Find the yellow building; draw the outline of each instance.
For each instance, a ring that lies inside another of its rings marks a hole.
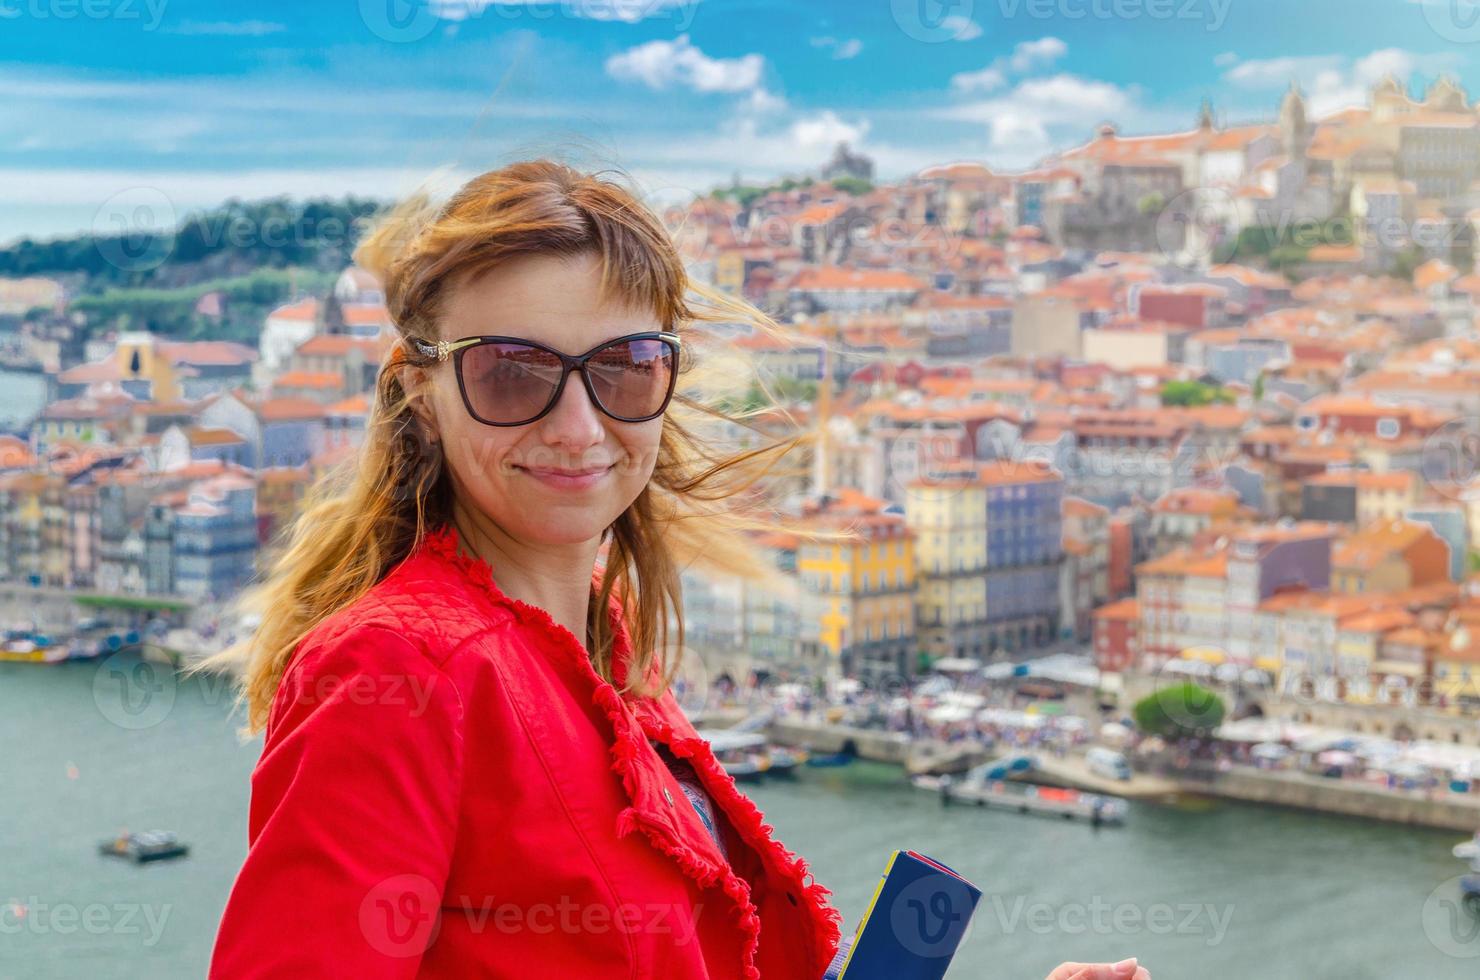
[[[145,380],[150,384],[150,398],[155,401],[172,401],[180,398],[181,394],[174,368],[169,359],[158,351],[154,335],[146,332],[127,332],[119,334],[114,359],[119,374],[124,381]]]
[[[915,535],[914,551],[916,575],[915,607],[917,637],[920,649],[933,658],[962,657],[982,659],[986,654],[987,550],[987,489],[980,480],[921,480],[910,482],[906,495],[906,521]]]
[[[1383,637],[1390,632],[1412,626],[1415,618],[1405,609],[1398,607],[1376,609],[1342,620],[1339,626],[1337,640],[1337,674],[1343,689],[1337,691],[1337,695],[1350,702],[1367,703],[1372,700],[1370,679],[1374,665],[1379,659]]]
[[[882,512],[887,502],[845,488],[809,507],[807,516],[818,529],[849,532],[849,541],[801,541],[796,566],[802,586],[802,655],[804,663],[820,675],[879,679],[913,672],[917,653],[914,623],[915,537],[901,514]]]
[[[1433,651],[1432,670],[1433,694],[1443,707],[1454,710],[1462,708],[1472,710],[1480,703],[1480,628],[1480,617],[1471,622],[1461,621],[1451,622]]]

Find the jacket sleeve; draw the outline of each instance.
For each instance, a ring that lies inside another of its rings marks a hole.
[[[381,627],[357,627],[302,652],[280,683],[263,752],[252,776],[248,854],[230,894],[215,943],[210,973],[212,980],[341,976],[374,980],[415,976],[424,951],[434,941],[455,840],[463,771],[463,704],[452,680],[400,634]]]

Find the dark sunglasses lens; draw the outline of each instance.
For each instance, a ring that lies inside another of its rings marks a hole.
[[[549,352],[520,344],[501,343],[474,345],[463,350],[461,364],[462,378],[467,397],[474,414],[486,422],[505,424],[515,424],[532,420],[546,408],[560,380],[562,365],[560,359]]]
[[[587,363],[587,373],[598,400],[608,413],[620,418],[639,420],[654,416],[665,408],[676,366],[675,349],[665,341],[653,339],[637,339],[615,344],[597,351]]]

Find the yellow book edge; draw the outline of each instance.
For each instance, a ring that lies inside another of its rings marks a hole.
[[[846,975],[846,971],[858,948],[858,941],[861,937],[862,932],[870,918],[891,872],[894,862],[903,851],[896,849],[891,855],[884,871],[881,875],[871,898],[855,931],[852,943],[848,954],[839,970],[838,977],[842,980]]]

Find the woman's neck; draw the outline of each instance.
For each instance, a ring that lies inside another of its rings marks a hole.
[[[493,571],[494,582],[505,595],[545,610],[555,622],[565,627],[589,652],[592,646],[588,627],[592,596],[592,579],[600,540],[552,547],[531,546],[510,537],[485,517],[455,505],[452,524],[459,535],[462,548],[485,561]]]

